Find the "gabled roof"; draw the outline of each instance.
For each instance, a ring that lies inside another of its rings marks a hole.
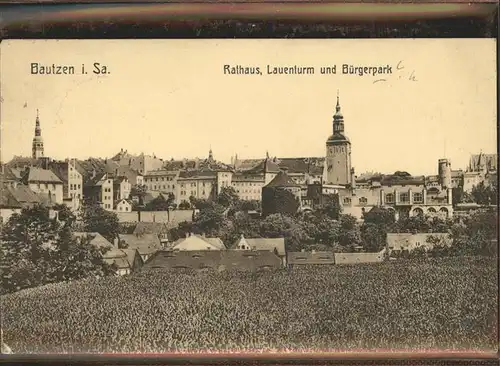
[[[107,175],[107,173],[103,172],[99,172],[101,173],[97,173],[95,177],[92,178],[92,177],[89,178],[84,185],[88,187],[93,186],[101,186],[104,182]]]
[[[50,165],[50,170],[63,182],[67,182],[68,180],[68,162],[61,162],[57,161],[59,162],[52,162]]]
[[[292,180],[288,175],[288,174],[282,171],[281,170],[274,178],[274,179],[270,181],[265,187],[300,187],[300,185],[299,185]]]
[[[234,249],[238,249],[238,245],[242,239],[246,240],[245,241],[252,250],[261,250],[274,251],[275,248],[280,256],[285,256],[286,254],[285,246],[285,242],[284,238],[244,238],[245,237],[239,239],[233,247]]]
[[[48,197],[43,196],[34,192],[27,186],[21,185],[16,186],[18,187],[3,187],[0,196],[0,206],[7,208],[23,208],[35,204],[49,205]]]
[[[0,176],[2,180],[2,182],[14,181],[18,181],[19,179],[19,177],[13,172],[12,168],[8,167],[9,166],[4,165],[0,171]]]
[[[267,158],[263,160],[260,163],[254,167],[250,169],[245,171],[245,173],[257,173],[261,174],[268,173],[276,173],[280,172],[280,169],[277,163],[272,160],[274,159]]]
[[[82,238],[87,237],[91,239],[90,243],[95,246],[100,248],[105,247],[113,247],[113,244],[111,243],[106,239],[99,233],[95,232],[74,232],[73,235],[78,238]]]
[[[58,184],[62,184],[62,182],[52,171],[45,169],[35,167],[31,167],[23,174],[23,181],[27,183],[30,182],[38,182]]]
[[[132,206],[133,205],[133,201],[128,199],[120,199],[115,201],[114,202],[114,208],[116,208],[118,204],[123,203],[121,202],[126,203]]]
[[[199,248],[198,250],[205,250],[209,248],[216,250],[225,250],[226,248],[221,239],[217,238],[210,238],[204,237],[200,235],[191,235],[185,238],[181,238],[172,244],[172,248],[177,249],[186,249],[190,247]]]
[[[124,242],[128,244],[128,249],[137,249],[141,255],[149,255],[155,252],[161,248],[161,243],[158,235],[154,234],[144,234],[140,235],[132,234],[119,234],[120,240],[126,241]]]
[[[141,256],[136,249],[120,249],[113,247],[109,251],[105,253],[103,257],[105,261],[109,264],[113,264],[119,269],[133,269],[136,256]]]

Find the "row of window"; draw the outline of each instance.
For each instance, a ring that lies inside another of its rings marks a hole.
[[[410,194],[407,192],[401,192],[399,195],[399,202],[404,203],[409,203],[410,201]],[[418,192],[414,193],[413,194],[413,202],[416,203],[423,203],[423,194]],[[395,203],[395,195],[392,193],[387,193],[385,196],[385,202],[388,203]]]
[[[111,192],[111,188],[104,188],[104,192]]]
[[[81,185],[79,184],[70,184],[70,190],[79,190],[81,189]]]
[[[105,195],[104,197],[103,195],[103,200],[111,200],[112,198],[112,196],[109,196]]]
[[[404,203],[410,203],[410,198],[409,193],[405,192],[401,192],[399,196],[399,202]],[[422,193],[414,193],[413,196],[413,202],[416,203],[423,203],[423,197]],[[389,204],[395,203],[394,199],[395,199],[394,195],[393,193],[389,193],[385,195],[385,202]],[[368,203],[368,199],[365,197],[359,197],[358,201],[360,205],[365,205]],[[345,197],[343,200],[344,204],[350,204],[352,201],[350,197]]]
[[[56,189],[56,185],[54,184],[50,184],[38,183],[37,185],[40,190],[46,190],[44,189],[50,190],[54,190]]]
[[[158,185],[159,186],[155,185],[150,185],[149,188],[154,190],[161,189],[167,189],[171,190],[169,189],[174,189],[174,185],[170,186],[171,185],[162,185],[164,186]]]
[[[147,182],[151,182],[156,181],[154,182],[163,181],[171,181],[175,178],[173,177],[157,177],[155,178],[144,178],[144,181]]]

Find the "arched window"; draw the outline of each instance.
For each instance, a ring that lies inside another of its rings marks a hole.
[[[385,196],[385,202],[390,204],[393,203],[394,203],[394,194],[392,193],[387,193]]]
[[[413,215],[416,216],[423,216],[423,214],[424,214],[422,209],[421,208],[417,208],[413,210]]]

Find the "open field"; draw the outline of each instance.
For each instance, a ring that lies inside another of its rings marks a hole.
[[[16,352],[143,352],[231,350],[292,350],[299,351],[347,349],[405,349],[496,350],[497,301],[496,260],[480,258],[452,258],[436,260],[328,267],[268,273],[212,273],[144,272],[127,277],[85,281],[26,290],[2,297],[4,340]]]

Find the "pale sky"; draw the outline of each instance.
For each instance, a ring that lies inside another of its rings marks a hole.
[[[345,130],[352,143],[352,164],[359,174],[366,171],[392,172],[403,169],[413,174],[437,174],[437,159],[444,157],[451,159],[453,169],[465,168],[471,154],[497,152],[496,119],[496,44],[494,39],[441,39],[321,40],[123,40],[5,41],[1,43],[1,134],[2,160],[7,162],[15,155],[30,156],[37,107],[39,111],[46,155],[57,159],[97,157],[109,158],[123,148],[132,153],[155,154],[163,159],[206,157],[211,146],[217,160],[228,162],[236,152],[239,158],[264,158],[267,149],[271,156],[286,157],[325,156],[325,141],[332,132],[332,122],[338,89],[345,122]],[[364,66],[392,65],[393,75],[373,76],[341,75],[343,63]],[[47,65],[55,64],[74,65],[77,75],[30,75],[32,61]],[[315,75],[266,75],[266,66],[313,66]],[[223,70],[225,65],[260,66],[265,75],[224,75]],[[91,73],[94,61],[107,65],[109,75],[95,75]],[[337,75],[320,75],[320,67],[333,65],[337,66]],[[87,75],[80,74],[81,63],[86,63]],[[373,83],[382,76],[386,81]],[[401,60],[402,70],[395,68]]]

